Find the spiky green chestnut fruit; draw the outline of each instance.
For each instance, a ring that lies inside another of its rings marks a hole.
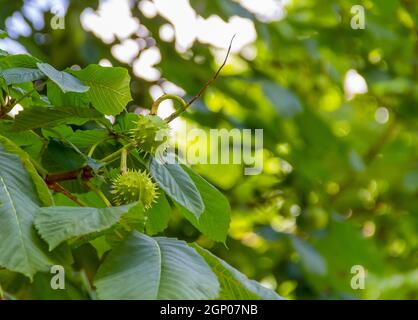
[[[157,192],[157,186],[152,180],[150,176],[146,171],[128,170],[128,171],[119,175],[113,180],[112,187],[112,191],[111,191],[114,195],[114,202],[118,205],[122,205],[131,203],[137,201],[141,201],[145,208],[151,207],[152,203],[155,202],[158,195]]]
[[[130,134],[133,140],[137,146],[139,150],[147,154],[155,154],[158,147],[167,142],[169,135],[169,126],[164,120],[159,117],[155,115],[139,115],[138,119],[135,123],[135,128],[130,130]]]

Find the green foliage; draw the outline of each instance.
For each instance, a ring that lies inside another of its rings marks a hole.
[[[175,239],[158,237],[152,238],[140,233],[133,233],[126,241],[111,252],[99,270],[94,283],[98,289],[99,297],[103,299],[160,299],[164,300],[171,299],[212,299],[217,297],[219,289],[219,283],[213,272],[200,256],[184,242]]]
[[[34,165],[33,161],[29,155],[23,150],[16,145],[8,139],[0,135],[0,142],[5,151],[18,155],[23,165],[30,176],[31,177],[37,192],[39,198],[42,204],[46,206],[50,206],[54,205],[53,199],[45,182],[41,177],[38,172],[35,165]]]
[[[215,256],[208,251],[196,245],[195,246],[196,250],[200,253],[211,267],[217,276],[220,282],[221,291],[218,298],[224,300],[260,300],[264,299],[269,300],[278,300],[283,299],[271,290],[265,288],[255,281],[249,279],[244,275],[221,259]]]
[[[189,210],[198,218],[204,210],[204,205],[201,194],[199,192],[195,184],[191,178],[178,163],[165,163],[152,157],[149,164],[149,169],[152,176],[164,191],[178,203]]]
[[[362,1],[345,0],[311,1],[297,0],[287,1],[284,15],[270,20],[243,7],[242,1],[222,0],[189,0],[200,24],[208,18],[225,21],[225,45],[215,36],[212,42],[225,47],[232,33],[237,33],[231,54],[219,77],[182,117],[177,125],[203,129],[260,128],[264,130],[263,150],[255,153],[256,159],[263,158],[263,172],[256,176],[243,176],[243,165],[219,164],[168,167],[154,162],[137,145],[128,147],[126,166],[131,169],[148,171],[158,185],[159,199],[147,210],[129,211],[108,229],[65,240],[61,246],[69,246],[77,264],[66,263],[68,291],[49,292],[48,273],[38,272],[31,283],[15,269],[7,267],[13,260],[0,258],[0,265],[10,270],[0,270],[0,283],[6,298],[95,298],[94,277],[118,248],[127,248],[126,241],[155,244],[155,240],[145,241],[151,236],[173,237],[197,244],[194,248],[212,270],[221,286],[216,298],[277,298],[273,292],[243,278],[243,274],[274,289],[281,296],[292,299],[415,299],[418,295],[417,267],[418,263],[418,151],[417,36],[418,6],[416,1]],[[153,105],[155,92],[173,93],[171,82],[184,90],[187,102],[213,75],[219,66],[219,55],[225,53],[200,34],[190,48],[182,47],[181,30],[176,29],[174,41],[161,37],[173,22],[160,12],[153,18],[143,14],[136,0],[132,2],[130,15],[141,24],[140,30],[125,37],[116,32],[104,41],[98,33],[83,29],[80,18],[85,9],[96,11],[100,1],[68,1],[65,30],[52,30],[45,12],[43,27],[34,26],[23,10],[23,1],[3,1],[0,13],[0,38],[7,38],[0,42],[0,130],[2,151],[15,156],[9,164],[16,172],[27,171],[26,178],[37,199],[36,210],[29,210],[31,222],[39,207],[53,208],[52,196],[56,207],[92,208],[98,210],[107,207],[106,199],[112,199],[111,182],[120,172],[121,148],[132,143],[131,131],[142,114]],[[64,77],[71,75],[90,90],[84,92],[65,92],[37,67],[46,62]],[[139,76],[137,60],[151,53],[147,49],[158,50],[162,58],[152,66],[161,73],[160,79],[149,81]],[[5,21],[16,13],[21,13],[32,32],[18,37]],[[345,83],[348,74],[362,76],[367,86],[367,92],[351,95]],[[366,30],[351,29],[352,6],[359,4],[365,7]],[[361,265],[366,271],[365,290],[353,290],[351,267]],[[129,43],[138,44],[138,53],[131,62],[118,60],[117,49]],[[240,20],[254,27],[256,39],[243,48],[238,48],[250,34],[232,30]],[[33,227],[33,241],[49,262],[38,265],[43,271],[53,257]],[[8,54],[2,45],[11,39],[18,41],[31,54]],[[0,203],[0,229],[11,216]],[[25,109],[14,118],[8,113],[15,102]],[[72,180],[55,180],[61,173],[71,174]],[[14,231],[6,241],[19,244]],[[105,58],[114,68],[97,66]],[[108,121],[105,116],[114,115],[115,123]],[[85,273],[89,276],[84,282],[78,278]],[[239,268],[239,275],[226,262]],[[76,197],[76,203],[63,193]]]
[[[72,74],[89,86],[91,87],[87,94],[94,108],[106,115],[116,115],[121,113],[125,108],[128,102],[131,101],[130,84],[130,78],[127,70],[123,68],[108,68],[97,65],[90,65],[81,71],[72,71]]]
[[[0,163],[1,167],[0,178],[0,204],[1,228],[0,237],[0,265],[5,267],[10,270],[22,273],[32,278],[37,271],[46,271],[48,266],[52,264],[51,260],[45,252],[43,245],[33,228],[33,219],[38,208],[39,202],[36,192],[29,175],[20,162],[19,157],[13,154],[0,150]]]
[[[204,210],[200,216],[196,217],[187,207],[179,206],[179,209],[190,222],[200,231],[211,239],[216,241],[225,242],[229,228],[230,218],[230,207],[228,201],[222,193],[189,168],[185,166],[182,166],[185,172],[190,176],[202,198],[204,206]]]
[[[34,81],[40,79],[44,77],[44,73],[41,70],[28,68],[12,68],[4,70],[1,74],[2,78],[4,79],[7,85],[13,84],[17,84],[22,83]]]
[[[74,107],[56,108],[49,106],[36,106],[23,111],[16,116],[13,128],[14,131],[21,131],[40,128],[53,128],[65,124],[76,124],[81,125],[91,120],[103,118],[103,115],[92,109],[88,109],[80,107]]]
[[[151,235],[155,235],[159,233],[164,231],[168,226],[170,215],[170,206],[164,193],[160,192],[157,199],[155,204],[148,209],[145,214],[147,218],[145,227],[147,234]]]
[[[85,86],[77,79],[72,76],[66,72],[62,72],[57,70],[49,64],[45,63],[38,63],[37,65],[38,69],[42,71],[49,79],[59,86],[63,93],[70,92],[76,92],[81,93],[89,91],[89,87]]]
[[[60,206],[41,208],[37,211],[34,221],[36,228],[41,236],[49,245],[51,251],[64,241],[102,231],[108,229],[118,223],[123,214],[129,211],[136,203],[132,204],[120,207],[102,208],[70,207],[60,207]]]
[[[35,62],[31,57],[20,55],[13,59],[7,55],[1,59],[3,87],[11,96],[4,100],[1,107],[0,134],[0,265],[10,272],[23,274],[31,280],[24,287],[37,298],[54,298],[49,288],[42,295],[37,292],[45,285],[46,273],[53,264],[65,264],[67,278],[71,278],[76,270],[69,257],[68,247],[74,257],[84,250],[96,250],[97,266],[90,279],[79,282],[73,278],[68,292],[55,298],[77,298],[96,295],[87,283],[94,278],[98,297],[104,299],[214,299],[220,297],[219,280],[207,262],[185,242],[166,237],[150,237],[168,229],[172,208],[167,196],[192,224],[210,239],[225,242],[229,225],[229,204],[225,197],[211,185],[189,168],[174,164],[161,163],[142,148],[141,141],[157,142],[160,129],[168,133],[168,124],[158,117],[158,127],[150,131],[148,126],[138,126],[138,116],[120,115],[114,125],[105,119],[105,115],[121,113],[131,99],[129,85],[130,77],[124,68],[104,68],[93,65],[79,71],[59,71],[50,65],[36,61],[36,68],[21,67]],[[7,114],[17,101],[27,100],[23,108],[14,118]],[[246,286],[247,278],[237,278],[234,283],[237,287]],[[37,81],[46,79],[47,85],[40,85]],[[136,137],[141,136],[145,139],[132,139],[133,129]],[[124,205],[114,207],[111,202]],[[113,195],[117,195],[117,201],[112,201]]]

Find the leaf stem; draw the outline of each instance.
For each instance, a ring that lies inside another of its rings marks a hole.
[[[102,139],[101,139],[94,144],[90,149],[87,156],[91,158],[92,157],[94,152],[99,145],[104,142],[111,138],[112,137],[106,137]]]
[[[86,182],[87,187],[97,194],[103,201],[106,205],[108,208],[112,207],[112,205],[105,195],[104,194],[101,189],[95,186],[91,182],[87,181],[89,182]]]
[[[109,155],[99,161],[106,164],[108,164],[114,161],[119,158],[120,154],[122,153],[124,149],[128,149],[134,146],[133,145],[132,143],[129,143],[118,150]]]
[[[126,173],[127,171],[127,162],[128,152],[126,148],[124,148],[122,149],[121,158],[121,162],[120,169],[121,173]]]
[[[157,99],[153,104],[151,108],[150,114],[152,115],[156,115],[158,111],[159,106],[163,101],[168,100],[174,100],[180,103],[181,104],[181,108],[178,110],[181,110],[187,107],[187,105],[186,101],[182,98],[178,96],[171,94],[165,94]]]

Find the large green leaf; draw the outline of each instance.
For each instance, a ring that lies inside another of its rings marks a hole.
[[[279,300],[283,298],[272,290],[264,287],[256,281],[248,279],[246,276],[225,262],[208,251],[195,244],[193,246],[201,256],[203,256],[206,261],[211,267],[217,276],[221,286],[220,294],[217,298],[224,300]]]
[[[180,210],[187,219],[199,230],[210,238],[216,241],[225,242],[230,222],[230,206],[228,201],[224,195],[208,182],[186,166],[183,166],[184,170],[188,173],[196,186],[203,199],[205,209],[202,214],[198,218],[191,212],[185,208],[179,206]]]
[[[80,80],[79,80],[70,74],[64,71],[59,71],[50,65],[46,63],[38,63],[37,66],[48,78],[60,87],[63,92],[76,92],[80,93],[87,92],[89,89],[89,87],[82,84]]]
[[[202,198],[195,184],[188,174],[183,169],[179,164],[161,163],[152,156],[149,165],[149,169],[152,176],[163,190],[173,199],[179,204],[185,208],[198,218],[201,215],[205,208]]]
[[[175,239],[158,237],[154,238],[135,232],[119,246],[110,253],[98,271],[95,282],[98,292],[99,298],[104,299],[213,299],[217,297],[219,292],[219,283],[214,274],[202,258],[184,242]]]
[[[118,222],[123,214],[129,211],[136,203],[119,207],[103,208],[81,207],[53,207],[39,208],[36,214],[34,221],[36,228],[41,236],[49,245],[50,251],[64,241],[108,229]]]
[[[61,107],[57,108],[45,107],[34,107],[21,111],[15,118],[15,123],[12,130],[19,131],[40,128],[50,128],[65,124],[74,124],[81,125],[88,121],[102,118],[102,115],[93,109],[74,107]]]
[[[116,115],[122,112],[126,106],[132,99],[130,91],[130,77],[128,72],[125,68],[115,67],[104,67],[97,65],[90,65],[86,68],[79,71],[72,71],[72,73],[79,79],[83,81],[86,85],[90,86],[90,90],[87,93],[91,101],[94,108],[106,115]]]
[[[27,153],[16,145],[11,141],[5,137],[0,135],[0,143],[7,152],[11,152],[19,156],[22,163],[25,168],[31,177],[37,191],[39,198],[44,206],[51,206],[54,204],[53,199],[48,187],[45,182],[43,178],[41,178],[38,172],[33,163],[33,161]]]
[[[27,68],[17,67],[19,68],[15,68],[7,69],[5,70],[0,73],[0,76],[3,77],[7,85],[22,83],[26,82],[30,82],[43,78],[44,76],[43,72],[38,69]]]
[[[33,218],[38,208],[38,198],[34,187],[30,177],[22,165],[18,156],[0,150],[0,255],[0,265],[10,270],[22,273],[31,278],[38,271],[46,271],[49,265],[53,264],[42,248],[42,243],[33,227]]]

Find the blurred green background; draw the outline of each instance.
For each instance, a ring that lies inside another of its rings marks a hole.
[[[128,67],[133,80],[131,86],[134,101],[127,108],[134,113],[149,108],[154,100],[164,93],[192,96],[212,77],[224,57],[232,35],[236,34],[230,58],[220,77],[182,119],[173,123],[173,131],[185,125],[204,128],[235,128],[264,129],[263,170],[261,175],[245,176],[241,165],[199,165],[194,168],[224,193],[232,205],[232,219],[227,246],[210,242],[179,215],[173,215],[167,235],[200,243],[241,271],[289,299],[418,299],[418,58],[418,3],[413,0],[331,0],[325,1],[303,0],[156,0],[152,1],[106,0],[69,1],[59,0],[0,0],[0,28],[8,31],[10,37],[0,41],[0,48],[13,53],[27,52],[60,69],[76,65],[83,67],[91,63]],[[367,272],[364,290],[353,290],[351,267],[361,265]],[[353,5],[362,5],[365,11],[365,30],[351,28]],[[169,114],[174,106],[166,101],[161,108],[164,115]]]

